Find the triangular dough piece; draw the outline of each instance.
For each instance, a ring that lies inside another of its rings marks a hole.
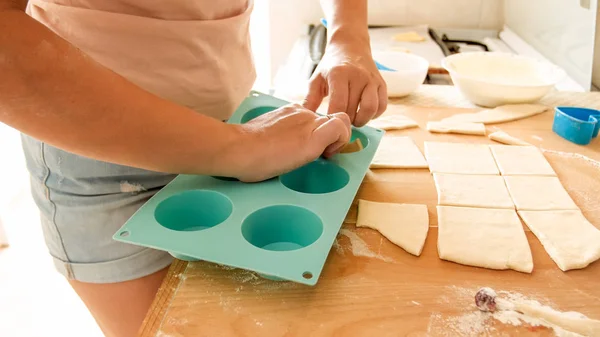
[[[417,122],[403,115],[396,114],[392,115],[379,116],[381,117],[372,120],[367,124],[372,127],[384,130],[399,130],[411,128],[418,127]]]
[[[352,153],[361,151],[364,147],[360,139],[361,138],[356,138],[354,141],[347,144],[340,150],[340,153]]]
[[[411,254],[417,256],[421,254],[425,242],[429,227],[429,219],[427,205],[411,204],[383,203],[363,200],[359,200],[358,216],[356,226],[374,229],[378,231],[389,240]]]
[[[490,124],[508,122],[533,116],[545,111],[549,108],[543,105],[535,104],[509,104],[507,105],[499,106],[493,109],[485,109],[479,112],[475,113],[458,114],[441,120],[443,122],[466,122]]]

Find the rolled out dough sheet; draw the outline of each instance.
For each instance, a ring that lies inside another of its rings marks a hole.
[[[520,272],[529,273],[533,270],[533,263],[531,251],[521,223],[515,210],[474,208],[443,206],[437,206],[439,231],[438,238],[438,254],[441,259],[466,265],[499,270],[512,269]]]
[[[499,175],[499,171],[488,145],[482,144],[460,143],[434,142],[425,142],[425,156],[432,173],[478,174],[485,175]]]
[[[555,172],[541,151],[536,146],[522,146],[500,145],[490,145],[490,148],[502,175],[525,175],[548,176],[556,176]]]
[[[456,122],[447,122],[431,121],[427,123],[427,131],[434,133],[451,133],[471,135],[480,135],[485,136],[486,132],[485,125],[482,123]]]
[[[441,120],[443,122],[466,122],[490,124],[508,122],[530,117],[546,111],[548,107],[543,105],[535,104],[509,104],[507,105],[499,106],[493,109],[485,109],[479,112],[475,113],[458,114]]]
[[[504,181],[503,177],[496,175],[474,175],[452,174],[444,174],[434,173],[434,178],[438,196],[438,204],[446,206],[460,206],[484,208],[490,208],[515,209],[514,205]]]
[[[529,228],[536,236],[542,244],[546,251],[555,262],[561,270],[565,271],[573,269],[579,269],[587,267],[591,263],[600,259],[600,231],[584,217],[581,211],[569,210],[565,211],[519,211],[518,213]]]
[[[427,168],[428,164],[423,155],[412,139],[412,138],[404,136],[384,136],[376,152],[372,162],[370,165],[371,168]]]
[[[417,122],[403,115],[395,114],[393,115],[385,115],[370,121],[368,125],[372,127],[384,130],[399,130],[411,128],[418,127]]]
[[[497,131],[488,135],[488,138],[492,140],[503,144],[512,145],[521,145],[525,146],[530,145],[532,145],[518,138],[512,136],[502,131]]]
[[[389,240],[411,254],[417,256],[421,254],[425,242],[429,227],[429,221],[427,205],[411,204],[383,203],[363,200],[359,200],[358,213],[356,224],[357,227],[364,227],[374,229],[378,231]]]
[[[578,206],[574,202],[562,185],[558,177],[534,176],[504,176],[505,181],[512,199],[518,210],[533,210],[537,211],[548,210],[579,210]]]

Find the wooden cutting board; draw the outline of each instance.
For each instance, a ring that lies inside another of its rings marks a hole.
[[[422,256],[414,257],[388,241],[375,231],[356,227],[348,222],[344,225],[332,250],[318,284],[312,287],[291,283],[264,280],[249,272],[203,262],[187,263],[179,261],[174,263],[142,327],[140,336],[474,336],[553,336],[553,331],[546,328],[505,324],[478,311],[473,304],[473,297],[478,288],[485,286],[533,299],[562,311],[578,311],[591,318],[600,319],[600,261],[584,269],[565,272],[560,271],[531,232],[526,230],[534,260],[534,270],[531,275],[512,271],[497,271],[460,265],[438,259],[436,247],[437,235],[436,192],[433,180],[428,170],[375,170],[368,173],[357,196],[372,201],[425,204],[429,207],[430,229]],[[499,129],[549,151],[544,153],[567,190],[589,220],[600,228],[600,143],[598,139],[584,147],[571,144],[551,132],[553,113],[549,111],[532,118],[488,127],[489,132]],[[418,121],[421,128],[390,132],[394,134],[411,136],[422,150],[424,140],[480,143],[493,143],[485,137],[432,134],[425,131],[426,122],[469,110],[402,107],[392,105],[385,114],[404,114]],[[356,210],[354,206],[347,218],[355,218]]]

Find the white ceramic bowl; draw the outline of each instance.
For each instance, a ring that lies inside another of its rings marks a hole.
[[[408,95],[416,90],[424,81],[428,73],[429,63],[426,59],[417,55],[401,52],[385,52],[379,51],[373,53],[373,58],[378,62],[397,71],[391,71],[379,70],[387,85],[388,97],[400,97]]]
[[[523,56],[506,53],[494,52],[468,52],[448,56],[442,61],[442,65],[449,73],[454,84],[465,97],[474,104],[485,107],[495,107],[500,105],[509,104],[531,103],[537,101],[548,93],[565,75],[564,71],[550,63]]]

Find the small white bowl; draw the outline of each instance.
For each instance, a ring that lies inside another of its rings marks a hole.
[[[476,105],[493,108],[500,105],[530,103],[537,101],[547,94],[565,75],[564,71],[550,63],[519,55],[497,52],[467,52],[451,55],[443,59],[442,65],[449,73],[454,84],[467,99]]]
[[[388,97],[401,97],[406,96],[415,91],[424,81],[428,73],[429,63],[426,59],[417,55],[400,52],[388,52],[378,51],[373,53],[373,57],[377,62],[396,71],[391,71],[379,70],[387,85]]]

